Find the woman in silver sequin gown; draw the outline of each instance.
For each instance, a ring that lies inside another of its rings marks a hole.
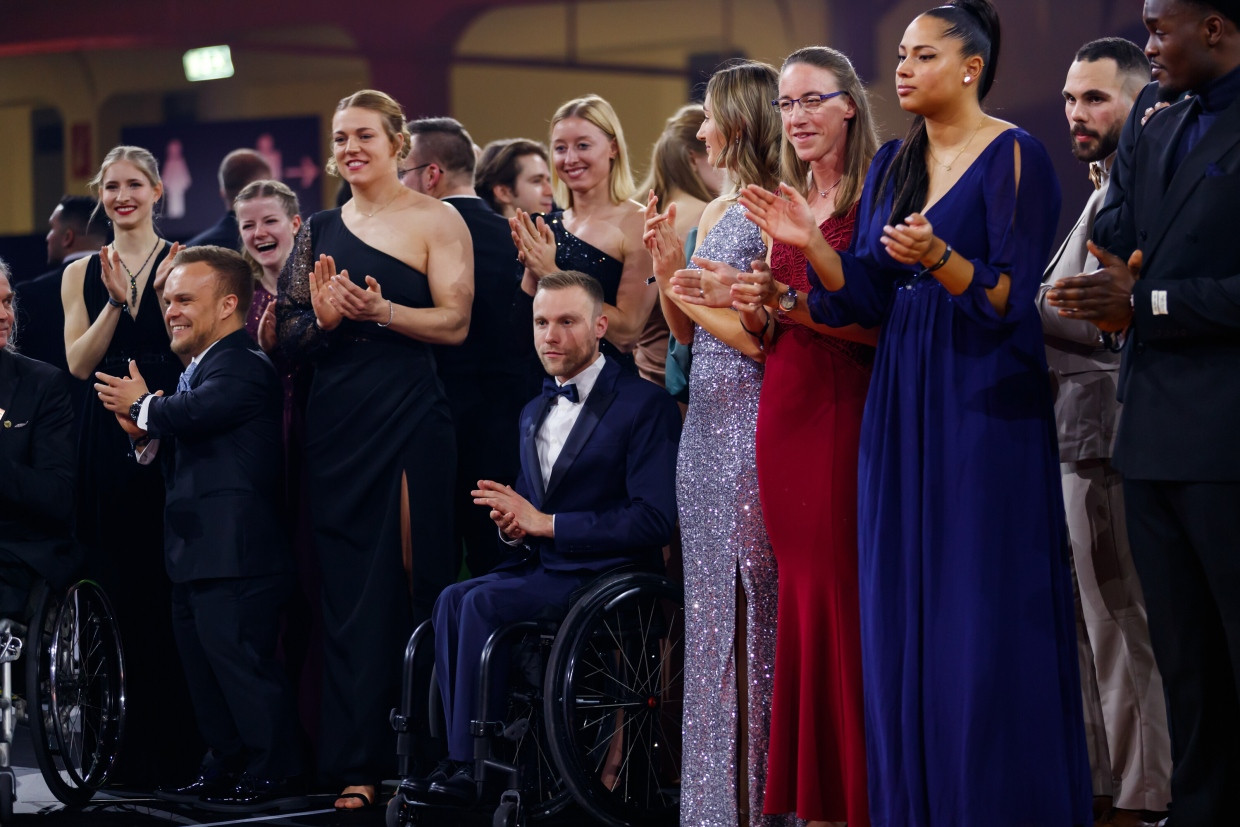
[[[774,663],[777,604],[777,571],[761,515],[755,459],[756,416],[763,369],[763,316],[695,305],[673,294],[674,271],[684,263],[669,213],[658,214],[654,197],[647,207],[647,243],[655,259],[662,306],[674,336],[693,345],[689,411],[682,434],[677,474],[677,494],[684,552],[686,636],[681,825],[776,825],[784,819],[762,815]],[[725,68],[712,77],[706,95],[707,118],[699,134],[713,163],[726,169],[735,184],[775,185],[780,136],[779,116],[768,102],[777,96],[777,72],[767,64],[747,63]],[[766,258],[766,245],[731,193],[713,201],[703,213],[695,261],[707,267],[748,271],[752,261]]]

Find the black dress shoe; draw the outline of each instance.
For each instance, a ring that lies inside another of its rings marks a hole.
[[[245,773],[232,789],[226,792],[202,797],[200,806],[209,810],[221,812],[255,812],[271,810],[289,810],[309,807],[309,802],[304,779],[299,776],[277,780],[260,779]]]
[[[467,806],[476,803],[478,798],[477,786],[469,764],[459,765],[457,771],[444,781],[438,781],[430,784],[427,793],[428,803],[440,804],[451,806]]]
[[[154,794],[157,799],[180,803],[194,803],[204,796],[226,794],[234,789],[238,781],[238,775],[231,773],[212,772],[204,771],[191,783],[178,786],[161,786],[156,788]]]
[[[443,759],[430,774],[424,777],[407,778],[401,782],[399,789],[406,797],[406,799],[425,803],[431,785],[448,781],[461,765],[462,762],[456,762],[450,759]]]

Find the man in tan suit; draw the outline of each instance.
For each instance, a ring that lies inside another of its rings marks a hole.
[[[1121,130],[1135,98],[1150,78],[1149,61],[1137,46],[1121,38],[1106,38],[1083,45],[1069,69],[1063,91],[1075,158],[1088,164],[1095,188],[1075,226],[1048,267],[1038,302],[1043,322],[1055,402],[1064,495],[1076,578],[1078,649],[1098,826],[1133,827],[1155,821],[1168,809],[1171,760],[1162,685],[1150,645],[1143,595],[1130,554],[1124,520],[1121,478],[1110,463],[1112,441],[1121,410],[1115,394],[1121,355],[1093,323],[1063,317],[1046,302],[1046,291],[1060,278],[1099,269],[1099,261],[1086,250],[1096,214],[1104,200]]]

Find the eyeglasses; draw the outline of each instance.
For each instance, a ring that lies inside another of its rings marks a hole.
[[[405,169],[398,169],[398,176],[401,177],[409,173],[417,171],[433,165],[433,161],[428,163],[419,165]]]
[[[842,90],[836,92],[824,94],[810,94],[797,99],[782,98],[771,101],[771,105],[778,109],[782,115],[791,115],[796,105],[799,103],[805,113],[810,114],[816,112],[827,100],[847,93]]]

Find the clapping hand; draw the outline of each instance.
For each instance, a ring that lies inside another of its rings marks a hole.
[[[153,287],[162,305],[164,287],[169,274],[173,268],[173,261],[177,254],[185,248],[185,245],[179,242],[174,242],[171,246],[167,254],[156,269],[153,281]]]
[[[116,377],[100,372],[96,373],[97,382],[94,387],[105,409],[117,414],[128,416],[131,406],[144,394],[150,392],[135,360],[129,360],[129,375],[125,377]]]
[[[746,210],[746,217],[773,239],[803,250],[816,238],[821,238],[821,234],[814,221],[812,212],[806,200],[797,190],[781,182],[778,193],[772,193],[752,183],[739,192],[739,201]]]
[[[127,278],[122,274],[123,266],[118,252],[114,249],[114,245],[106,245],[100,249],[101,279],[109,295],[114,302],[121,304],[127,304],[130,299],[130,291]]]
[[[896,226],[884,225],[881,241],[886,248],[889,255],[898,262],[905,264],[915,264],[920,262],[928,255],[935,240],[932,225],[921,213],[913,213],[906,217],[905,222]]]
[[[344,317],[356,321],[371,321],[385,324],[393,317],[388,300],[383,297],[379,283],[370,274],[365,277],[367,288],[363,289],[352,282],[345,270],[330,279],[327,287],[329,303]]]
[[[1139,278],[1143,260],[1143,252],[1137,249],[1126,261],[1089,241],[1087,248],[1102,264],[1102,269],[1061,279],[1046,294],[1048,304],[1058,308],[1061,316],[1089,321],[1103,331],[1116,332],[1124,330],[1130,323],[1133,315],[1132,296],[1134,285]]]
[[[684,242],[675,229],[676,206],[673,202],[663,214],[658,212],[658,200],[653,190],[649,194],[647,204],[644,211],[645,221],[643,237],[643,243],[652,258],[654,276],[662,283],[666,283],[685,263]]]
[[[518,259],[536,280],[558,269],[556,263],[556,252],[557,246],[553,232],[542,217],[532,218],[530,214],[518,208],[515,216],[509,218],[512,239],[518,251]]]
[[[777,290],[769,265],[764,261],[755,259],[752,263],[752,272],[738,274],[736,283],[731,286],[730,293],[733,309],[755,312],[761,307],[773,303]]]
[[[259,321],[258,330],[258,342],[265,353],[271,353],[276,347],[278,340],[276,328],[276,320],[274,308],[275,302],[269,302],[264,309]]]
[[[321,329],[328,330],[336,329],[344,316],[330,300],[328,288],[331,279],[337,275],[334,259],[325,253],[318,258],[309,274],[309,282],[311,303],[316,317],[316,323]],[[340,272],[347,277],[347,271]]]
[[[671,282],[676,297],[686,303],[702,306],[724,308],[732,306],[731,286],[737,282],[740,271],[725,263],[694,256],[691,261],[698,269],[690,268],[677,270]]]
[[[511,486],[488,480],[479,480],[477,489],[471,492],[475,504],[490,507],[490,517],[505,535],[511,539],[524,539],[527,535],[549,537],[554,536],[552,517],[535,509],[531,503],[516,492]]]

